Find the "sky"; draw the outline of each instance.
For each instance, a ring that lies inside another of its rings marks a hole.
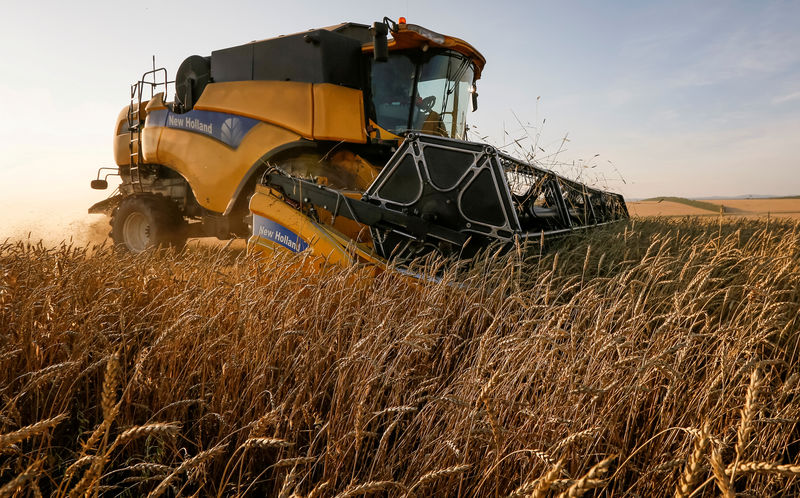
[[[266,38],[349,21],[368,24],[388,16],[467,40],[488,59],[478,87],[480,108],[469,116],[471,135],[520,155],[535,149],[539,162],[560,172],[621,193],[630,199],[672,194],[677,196],[800,195],[800,28],[800,1],[559,1],[434,2],[418,0],[375,1],[211,2],[197,0],[166,2],[5,2],[0,40],[0,106],[0,236],[41,221],[43,208],[50,223],[64,224],[110,193],[88,189],[98,167],[113,165],[111,133],[119,110],[128,102],[130,84],[156,61],[173,75],[181,61],[188,56]]]

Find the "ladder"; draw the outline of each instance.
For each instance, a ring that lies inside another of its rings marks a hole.
[[[168,82],[167,71],[164,67],[155,69],[155,57],[153,57],[153,69],[144,73],[140,79],[131,85],[130,94],[130,104],[127,115],[129,138],[129,174],[131,187],[134,193],[143,193],[141,178],[141,169],[144,162],[142,152],[142,138],[141,133],[144,126],[142,107],[145,90],[149,90],[149,100],[154,96],[159,88],[163,86],[164,100],[167,101],[167,85],[172,82]]]

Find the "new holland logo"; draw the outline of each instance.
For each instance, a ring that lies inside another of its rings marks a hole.
[[[231,117],[224,121],[221,128],[221,140],[226,143],[240,143],[247,131],[240,121],[241,120]]]
[[[198,118],[194,118],[187,116],[177,116],[171,113],[168,117],[168,127],[183,128],[201,132],[206,134],[213,135],[213,123],[207,123],[202,121]],[[226,121],[230,121],[230,118]]]
[[[285,227],[269,219],[254,214],[253,219],[253,234],[265,239],[270,240],[294,252],[301,252],[309,248],[308,244],[297,234]]]
[[[181,114],[177,114],[164,110],[158,110],[148,113],[146,126],[165,126],[169,128],[184,130],[205,135],[215,139],[233,148],[237,148],[248,133],[259,121],[254,119],[236,115],[212,111],[194,110]]]

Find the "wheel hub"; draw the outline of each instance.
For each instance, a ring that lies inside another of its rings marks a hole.
[[[141,252],[151,246],[151,228],[149,220],[144,214],[137,212],[132,212],[125,220],[123,228],[124,243],[131,252]]]

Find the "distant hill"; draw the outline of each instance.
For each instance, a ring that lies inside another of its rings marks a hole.
[[[724,200],[735,199],[739,200],[754,199],[796,199],[800,198],[800,195],[779,196],[773,195],[751,194],[744,194],[746,195],[728,196],[708,196],[695,198],[693,199],[700,200]]]
[[[719,213],[721,205],[699,200],[694,200],[681,197],[663,196],[665,197],[656,197],[644,199],[641,201],[658,202],[665,201],[688,205],[696,208],[705,210],[716,213]],[[727,212],[729,209],[723,206],[723,212]]]

